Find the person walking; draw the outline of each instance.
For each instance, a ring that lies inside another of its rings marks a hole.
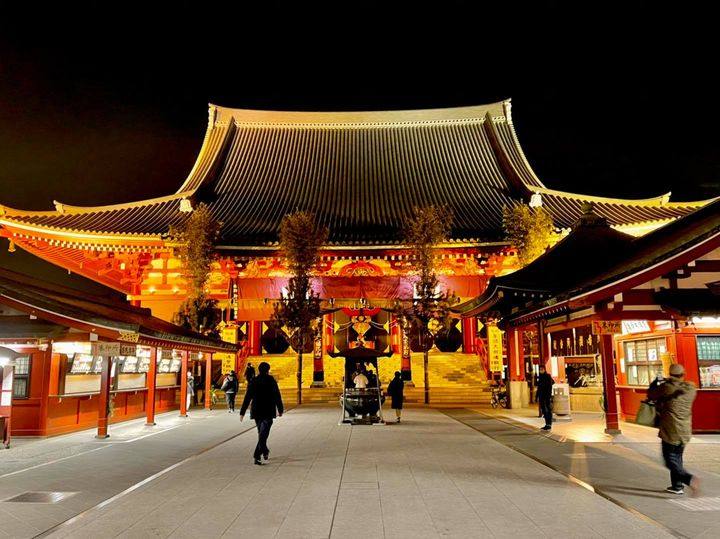
[[[539,404],[540,410],[545,420],[545,424],[542,428],[542,430],[551,430],[552,420],[552,405],[551,401],[552,397],[552,388],[554,384],[554,380],[546,370],[545,366],[541,365],[539,368],[540,373],[538,379],[536,395],[536,399]]]
[[[270,453],[267,443],[271,427],[276,416],[282,417],[284,409],[279,387],[274,377],[269,374],[270,366],[267,362],[263,362],[258,365],[259,376],[250,379],[240,412],[240,418],[242,422],[249,405],[251,419],[255,420],[258,432],[258,441],[253,456],[255,465],[262,465],[261,456],[267,461]]]
[[[239,384],[237,376],[234,370],[231,370],[227,377],[225,379],[221,388],[221,390],[225,392],[225,395],[229,413],[234,413],[235,409],[235,400],[237,392],[238,392]]]
[[[391,408],[395,410],[397,423],[401,423],[401,418],[404,396],[404,382],[402,379],[400,371],[396,371],[393,379],[388,386],[387,391],[388,394],[391,398]]]
[[[187,379],[186,406],[186,410],[190,409],[195,392],[194,383],[194,377],[191,371],[189,369],[187,372],[187,376],[186,381]]]
[[[255,368],[253,367],[252,363],[248,362],[244,374],[244,378],[246,379],[246,383],[249,385],[250,381],[256,376]]]
[[[683,459],[683,453],[692,436],[692,406],[697,393],[694,384],[685,380],[685,371],[683,366],[678,364],[671,364],[669,371],[670,377],[661,383],[655,384],[648,391],[648,399],[655,402],[659,417],[659,436],[662,441],[662,452],[665,463],[670,472],[671,484],[665,491],[682,496],[685,484],[693,489],[695,495],[699,495],[699,480],[684,468]]]

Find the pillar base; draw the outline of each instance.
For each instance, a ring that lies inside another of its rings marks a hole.
[[[404,386],[407,387],[415,387],[415,383],[411,380],[407,380],[405,381],[404,382]]]
[[[524,381],[509,381],[510,397],[510,408],[515,409],[529,406],[529,393],[527,383]]]
[[[605,430],[604,428],[604,433],[611,435],[618,435],[622,434],[622,431],[619,429],[610,428],[606,428]]]
[[[180,416],[178,417],[182,417],[187,418],[188,416],[188,414],[187,413],[183,414],[182,413],[178,415]]]
[[[324,381],[313,381],[310,386],[310,388],[323,388],[327,387]]]
[[[154,422],[147,422],[146,421],[145,426],[156,426],[156,423]]]
[[[108,434],[104,435],[96,435],[95,438],[98,439],[106,439],[110,437],[110,435]]]

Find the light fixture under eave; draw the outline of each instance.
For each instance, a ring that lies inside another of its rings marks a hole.
[[[193,211],[193,207],[191,202],[188,198],[183,198],[180,202],[179,211],[183,213],[189,213]]]
[[[10,348],[0,346],[0,367],[4,367],[13,364],[16,359],[22,355],[14,350]]]
[[[706,326],[720,326],[720,317],[708,316],[695,316],[691,319],[693,324],[700,324]]]
[[[530,208],[535,208],[542,207],[542,197],[540,193],[539,192],[535,192],[531,197],[529,203]]]

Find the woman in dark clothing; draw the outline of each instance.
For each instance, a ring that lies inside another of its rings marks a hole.
[[[235,398],[239,388],[239,384],[238,379],[234,370],[231,371],[225,379],[221,388],[225,393],[229,413],[233,413],[235,410]]]
[[[404,390],[404,381],[402,380],[400,371],[396,371],[393,379],[388,386],[387,392],[391,399],[391,408],[395,410],[396,414],[396,422],[400,424],[404,398],[403,394]]]

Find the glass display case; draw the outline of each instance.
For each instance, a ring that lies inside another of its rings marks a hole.
[[[700,387],[705,388],[720,388],[720,336],[713,335],[709,336],[697,336],[697,352],[699,371]]]
[[[179,384],[179,375],[182,363],[180,351],[169,349],[158,349],[157,370],[157,385],[160,387],[174,386]]]
[[[82,374],[99,374],[102,370],[102,361],[89,354],[81,353],[74,353],[69,360],[70,365],[69,374],[75,375]]]
[[[138,356],[138,360],[137,373],[148,373],[149,369],[151,354],[150,348],[138,347],[137,358]]]
[[[122,365],[121,370],[121,374],[132,374],[138,372],[138,358],[134,356],[127,356],[123,357],[118,358],[120,359]]]
[[[628,385],[635,385],[643,387],[647,387],[654,378],[663,373],[662,354],[667,352],[666,340],[664,336],[659,338],[643,339],[624,342],[624,355],[627,380]]]

